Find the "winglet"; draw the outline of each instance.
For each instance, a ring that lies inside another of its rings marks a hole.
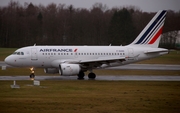
[[[157,48],[159,45],[160,40],[164,24],[165,19],[166,17],[167,11],[165,10],[161,10],[156,13],[156,14],[146,26],[142,31],[137,37],[130,45],[136,45],[147,46]]]

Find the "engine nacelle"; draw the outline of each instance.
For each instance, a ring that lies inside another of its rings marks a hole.
[[[52,74],[59,73],[59,70],[56,68],[44,68],[44,72],[47,73]]]
[[[61,75],[67,76],[74,75],[80,74],[79,73],[81,69],[79,65],[80,64],[61,64],[60,66],[59,64],[60,70],[58,71],[62,74]]]

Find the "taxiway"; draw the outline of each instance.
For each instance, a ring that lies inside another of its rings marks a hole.
[[[131,75],[132,76],[124,75],[115,76],[113,75],[108,75],[104,76],[100,75],[101,76],[97,76],[95,80],[100,80],[104,81],[102,80],[109,81],[180,81],[180,76],[162,76],[164,75],[160,76],[147,76]],[[35,80],[77,80],[77,76],[37,76],[36,75]],[[0,81],[5,80],[30,80],[29,76],[0,76]],[[84,80],[92,80],[87,78],[89,77],[86,76],[85,76]]]

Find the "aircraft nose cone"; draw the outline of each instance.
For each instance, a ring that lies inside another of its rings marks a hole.
[[[4,61],[6,61],[4,62],[8,64],[8,60],[9,62],[8,57],[6,57]]]
[[[8,57],[6,57],[4,61],[5,61],[5,63],[10,65],[11,63],[11,59],[8,55]]]

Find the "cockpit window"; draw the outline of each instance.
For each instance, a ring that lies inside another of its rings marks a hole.
[[[16,55],[17,53],[18,52],[14,52],[13,55]]]
[[[24,55],[24,52],[14,52],[13,55]]]
[[[20,55],[20,52],[17,52],[17,55]]]
[[[21,52],[21,55],[24,55],[24,52]]]

